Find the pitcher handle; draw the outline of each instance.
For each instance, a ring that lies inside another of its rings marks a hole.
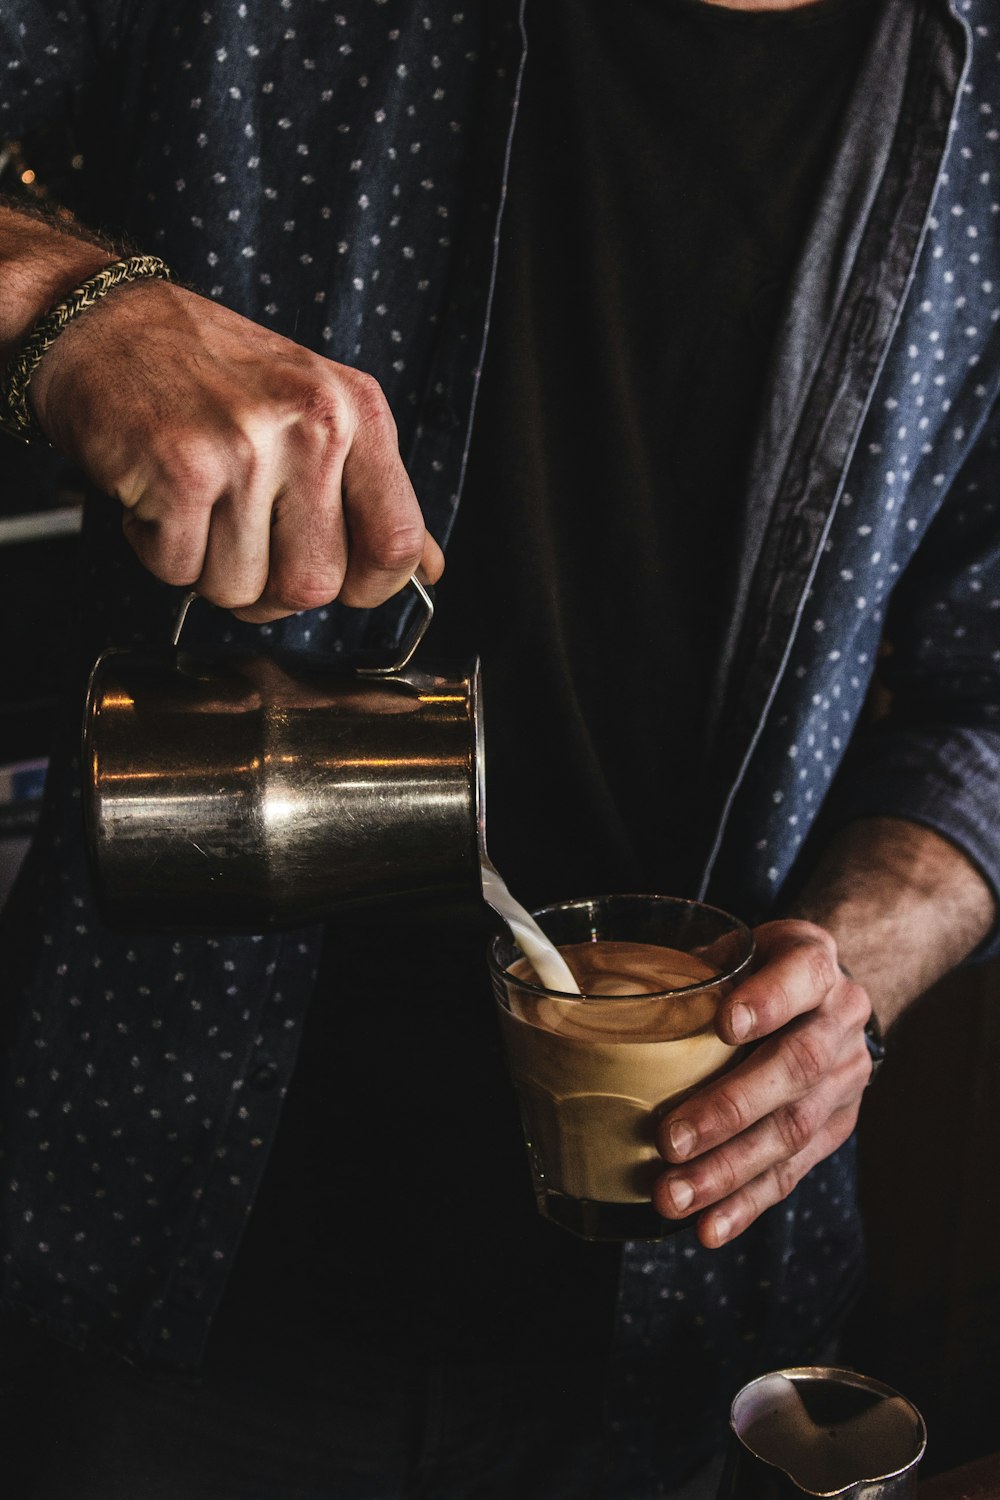
[[[432,621],[435,607],[431,591],[413,574],[406,585],[414,590],[423,606],[423,612],[408,636],[401,645],[399,658],[387,666],[355,668],[357,676],[388,677],[402,670],[409,662],[417,649]],[[171,645],[177,648],[189,609],[199,594],[192,589],[185,594],[179,607],[171,638]]]
[[[180,638],[186,618],[192,604],[199,596],[196,591],[192,590],[185,593],[178,610],[173,629],[170,642],[171,646],[176,648],[179,644]]]
[[[409,635],[400,645],[398,658],[391,665],[355,667],[356,675],[379,678],[392,676],[407,666],[425,635],[432,621],[435,607],[432,593],[414,574],[409,578],[407,586],[413,589],[423,607],[423,612],[411,630]]]

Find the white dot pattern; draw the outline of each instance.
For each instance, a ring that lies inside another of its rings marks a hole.
[[[750,898],[750,911],[771,908],[821,807],[839,821],[882,811],[929,823],[966,849],[995,885],[1000,883],[997,855],[997,778],[1000,773],[998,615],[1000,608],[1000,537],[995,490],[1000,304],[1000,85],[1000,32],[984,7],[970,2],[959,10],[969,20],[976,51],[957,100],[954,128],[911,283],[806,593],[781,678],[747,767],[720,858],[721,877]],[[892,646],[885,673],[895,693],[895,717],[856,744],[846,772],[836,779],[868,694],[884,635]]]
[[[114,194],[90,215],[164,255],[181,277],[275,330],[377,375],[396,413],[402,447],[432,528],[444,536],[455,505],[481,342],[510,98],[502,77],[515,26],[501,25],[484,50],[480,6],[433,10],[376,0],[336,7],[321,0],[282,0],[280,11],[262,21],[245,5],[149,5],[124,20],[126,7],[0,4],[1,131],[14,135],[56,114],[72,113],[85,137],[105,96],[121,98],[121,133],[95,146],[96,178]],[[44,820],[18,898],[27,914],[15,942],[26,997],[13,1044],[15,1117],[7,1134],[5,1164],[13,1215],[5,1260],[10,1299],[45,1312],[64,1332],[183,1363],[196,1361],[256,1190],[292,1067],[318,954],[319,932],[240,939],[119,937],[101,922],[81,850],[79,764],[65,749],[52,756]],[[79,646],[81,672],[108,645],[167,643],[179,596],[144,573],[122,538],[118,505],[95,495],[85,517],[84,581],[91,605]],[[206,606],[192,611],[184,642],[308,647],[336,652],[394,640],[399,610],[367,616],[333,606],[272,626],[252,628]],[[490,99],[496,83],[495,138],[482,201],[470,192],[467,136],[473,90]],[[466,270],[455,275],[459,226]],[[77,704],[62,745],[76,741]],[[49,1267],[59,1266],[55,1306]]]

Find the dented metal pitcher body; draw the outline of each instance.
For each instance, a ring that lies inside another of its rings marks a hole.
[[[114,926],[147,930],[259,931],[314,922],[345,905],[410,895],[478,888],[483,759],[478,667],[416,671],[400,666],[362,674],[301,653],[252,654],[233,650],[189,651],[176,645],[162,650],[105,652],[92,671],[84,722],[84,802],[88,845],[104,914]]]

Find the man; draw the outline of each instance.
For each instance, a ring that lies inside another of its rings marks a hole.
[[[484,653],[492,847],[513,888],[531,902],[616,887],[700,893],[758,919],[759,966],[719,1019],[725,1039],[760,1042],[736,1071],[675,1109],[662,1123],[657,1208],[696,1227],[660,1245],[583,1246],[534,1220],[485,1008],[466,1005],[481,936],[438,929],[464,951],[414,1008],[381,1009],[412,982],[419,924],[401,912],[386,956],[383,921],[335,926],[275,1152],[238,1258],[318,965],[319,935],[141,941],[100,927],[83,867],[67,756],[54,757],[47,823],[5,925],[11,955],[8,1300],[74,1342],[183,1371],[207,1354],[201,1382],[133,1380],[33,1351],[66,1448],[35,1457],[40,1494],[651,1494],[678,1486],[712,1459],[735,1386],[762,1367],[822,1355],[856,1284],[858,1248],[849,1141],[871,1065],[863,1028],[873,1002],[881,1026],[991,933],[996,889],[996,517],[988,502],[996,389],[990,30],[985,8],[826,0],[807,6],[637,5],[612,18],[600,5],[477,6],[445,15],[372,0],[334,15],[288,1],[279,25],[236,10],[3,12],[10,130],[71,112],[92,174],[82,206],[209,294],[154,280],[121,285],[59,333],[30,378],[36,424],[116,503],[94,499],[85,542],[95,570],[84,647],[166,637],[180,588],[192,585],[244,624],[202,611],[204,636],[349,650],[392,640],[382,604],[418,566],[434,582],[466,480],[441,607],[442,649]],[[4,215],[3,350],[11,358],[38,315],[108,263],[109,250],[11,211]],[[885,627],[892,650],[894,717],[849,746]],[[378,1039],[395,1050],[391,1085],[374,1105],[344,1063]],[[607,1479],[598,1427],[605,1368],[617,1452]],[[374,985],[379,1003],[339,1007]],[[439,1014],[447,1048],[423,1034]],[[440,1107],[459,1078],[461,1108]]]

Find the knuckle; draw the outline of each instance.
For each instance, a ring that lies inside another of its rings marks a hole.
[[[736,1190],[742,1180],[734,1164],[726,1153],[720,1152],[714,1159],[712,1165],[711,1181],[712,1197],[727,1196]]]
[[[123,516],[123,530],[127,540],[142,563],[154,576],[171,586],[189,586],[197,581],[203,564],[203,548],[170,525],[146,521],[127,512]]]
[[[275,579],[269,591],[269,597],[277,604],[291,612],[295,613],[321,607],[335,599],[340,581],[329,574],[317,575],[299,575],[281,576]]]
[[[797,917],[778,918],[761,924],[757,930],[762,936],[780,939],[780,946],[785,947],[813,944],[828,948],[835,955],[836,947],[833,937],[827,930],[811,920]]]
[[[799,1090],[806,1091],[815,1086],[828,1070],[829,1060],[826,1048],[816,1027],[810,1026],[788,1032],[785,1037],[783,1051],[785,1068],[792,1084]]]
[[[867,1047],[859,1036],[859,1042],[854,1055],[854,1072],[856,1076],[856,1089],[859,1096],[864,1090],[872,1078],[875,1066]]]
[[[824,927],[812,921],[806,920],[801,920],[796,925],[800,940],[818,946],[829,954],[832,962],[836,965],[837,948],[835,940],[830,932]]]
[[[777,1163],[770,1174],[774,1187],[774,1201],[782,1201],[788,1197],[799,1183],[801,1175],[798,1167],[792,1160]]]
[[[395,425],[387,399],[377,379],[366,372],[353,370],[351,381],[352,396],[357,422],[360,427],[367,428],[372,426],[383,427],[394,432]]]
[[[212,505],[225,487],[225,471],[217,449],[211,444],[199,438],[176,439],[162,440],[155,445],[153,456],[162,486],[169,492],[171,506],[199,511]]]
[[[341,450],[347,447],[349,440],[349,422],[346,404],[337,385],[332,380],[325,382],[315,381],[308,383],[300,393],[295,407],[301,419],[300,426],[305,432],[320,437],[325,445],[335,450]]]
[[[378,534],[372,541],[368,550],[370,560],[373,565],[388,572],[411,571],[419,560],[423,549],[424,531],[422,524],[415,522],[400,524]]]
[[[207,600],[222,609],[231,610],[249,607],[257,602],[260,595],[260,590],[225,583],[199,580],[199,593]]]
[[[867,992],[858,982],[850,981],[847,992],[847,1018],[851,1024],[863,1027],[872,1015],[872,1005]]]
[[[713,1104],[715,1132],[722,1138],[729,1138],[743,1131],[751,1119],[751,1113],[747,1101],[731,1088],[724,1088],[718,1094]]]
[[[231,468],[239,476],[241,483],[247,483],[253,480],[260,467],[259,439],[243,428],[234,424],[226,436],[226,450]]]
[[[803,945],[803,955],[810,981],[815,991],[822,994],[828,993],[842,976],[836,961],[832,938],[825,943],[813,941]]]
[[[817,1122],[815,1110],[804,1101],[795,1101],[783,1107],[776,1115],[776,1124],[785,1148],[793,1155],[797,1154],[805,1148],[811,1140],[815,1132]]]
[[[190,557],[166,555],[156,560],[152,570],[161,581],[172,586],[190,586],[197,582],[200,570],[200,561],[192,563]]]
[[[838,1115],[831,1124],[831,1151],[836,1150],[846,1142],[854,1130],[858,1120],[860,1104],[859,1098],[853,1104]]]

